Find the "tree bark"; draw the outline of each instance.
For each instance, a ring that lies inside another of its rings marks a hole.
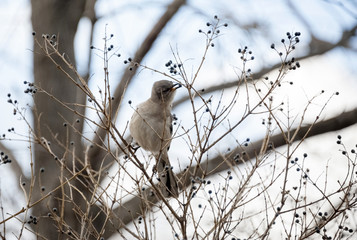
[[[47,94],[40,91],[34,95],[33,117],[35,133],[38,140],[42,137],[51,142],[51,148],[58,159],[57,161],[41,146],[37,143],[34,144],[34,154],[35,158],[34,171],[35,185],[34,183],[32,202],[39,199],[45,194],[60,185],[61,170],[63,174],[63,179],[70,176],[59,166],[58,161],[65,161],[68,166],[71,162],[68,155],[65,155],[67,145],[70,149],[69,142],[73,141],[77,155],[83,154],[80,137],[64,127],[64,121],[71,124],[75,122],[75,117],[74,113],[66,109],[55,101],[51,100]],[[77,30],[77,26],[84,10],[85,4],[85,0],[68,1],[70,0],[32,0],[32,17],[31,17],[33,28],[37,33],[36,38],[41,42],[41,34],[56,35],[55,41],[57,41],[60,52],[65,52],[65,56],[75,67],[74,48],[74,38]],[[84,104],[84,95],[79,97],[78,90],[69,79],[65,77],[48,58],[45,54],[41,53],[39,46],[35,42],[34,47],[34,77],[35,85],[43,89],[61,101],[68,103],[80,103]],[[74,216],[73,207],[68,203],[63,202],[65,189],[56,191],[50,198],[36,205],[33,209],[33,215],[39,219],[38,224],[32,228],[36,233],[48,239],[61,239],[67,237],[57,231],[60,226],[46,216],[56,208],[58,215],[74,229],[79,229],[80,225]]]

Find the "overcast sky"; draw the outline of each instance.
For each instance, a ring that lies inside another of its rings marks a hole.
[[[302,35],[296,54],[304,54],[309,40],[308,27],[312,30],[316,37],[333,42],[339,38],[343,30],[356,24],[357,8],[345,1],[343,6],[331,3],[337,1],[307,0],[300,0],[296,8],[300,10],[305,22],[294,15],[281,0],[267,1],[262,0],[252,1],[213,1],[198,0],[189,2],[165,29],[162,37],[155,44],[153,53],[144,59],[145,64],[163,71],[165,62],[172,59],[171,46],[178,49],[182,58],[194,69],[200,59],[205,39],[198,33],[198,29],[205,29],[205,23],[212,20],[214,15],[222,16],[222,23],[226,21],[230,25],[239,24],[243,26],[253,22],[264,26],[262,31],[257,31],[253,37],[241,29],[233,28],[222,29],[222,35],[217,41],[211,55],[213,59],[208,59],[206,71],[202,73],[198,86],[212,85],[217,81],[232,81],[236,75],[236,70],[239,66],[238,48],[248,45],[253,51],[256,59],[252,64],[253,71],[276,63],[278,59],[275,53],[269,47],[272,42],[279,43],[287,31],[300,31]],[[12,115],[13,107],[7,103],[7,94],[11,93],[14,99],[18,99],[21,105],[31,104],[31,98],[23,93],[25,89],[24,81],[33,81],[32,70],[32,28],[30,19],[31,13],[30,1],[24,0],[1,0],[0,5],[0,77],[0,107],[1,111],[0,126],[0,134],[7,133],[7,129],[13,127],[21,134],[27,136],[27,129],[25,124]],[[356,51],[335,50],[324,55],[302,62],[302,69],[288,75],[289,81],[294,81],[294,88],[284,88],[277,96],[289,101],[293,109],[300,110],[309,99],[323,89],[330,94],[339,90],[341,94],[330,102],[324,117],[331,117],[342,112],[356,107],[357,99],[357,42],[356,37],[352,43]],[[114,86],[124,68],[123,60],[133,55],[148,31],[165,8],[164,1],[111,1],[100,0],[97,5],[97,13],[100,18],[94,33],[94,45],[100,49],[103,45],[103,35],[107,24],[107,31],[115,36],[112,41],[116,51],[122,54],[122,58],[113,59],[110,64],[110,76]],[[152,83],[161,77],[148,71],[141,71],[135,80],[137,87],[128,89],[124,102],[132,100],[134,106],[148,97]],[[80,72],[86,67],[89,50],[89,21],[85,19],[80,21],[78,33],[75,41],[77,65]],[[23,141],[13,141],[5,143],[17,156],[25,161],[19,162],[29,171],[27,142]],[[91,87],[95,89],[101,86],[102,72],[102,60],[92,52],[93,58]],[[117,125],[124,125],[130,118],[133,110],[126,104],[121,111],[122,116]],[[0,186],[2,190],[7,176],[4,171],[7,166],[0,166]],[[258,139],[262,134],[242,130],[242,138],[251,137]],[[328,97],[323,97],[313,107],[320,109]],[[185,113],[185,109],[177,108],[177,114],[182,117]],[[173,148],[171,154],[177,156],[181,151]],[[307,144],[305,149],[313,152],[317,150]],[[229,16],[237,16],[238,22],[232,22]],[[24,139],[24,137],[11,135],[13,139]],[[349,135],[346,138],[356,142],[353,136]],[[215,53],[219,53],[218,60],[214,59]],[[315,115],[313,114],[306,119],[313,119]],[[26,116],[31,120],[30,111]],[[17,184],[18,179],[10,178]]]

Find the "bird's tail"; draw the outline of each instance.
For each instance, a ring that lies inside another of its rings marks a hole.
[[[178,197],[179,191],[177,182],[176,177],[173,171],[168,158],[166,154],[162,154],[157,161],[157,170],[160,182],[164,184],[165,185],[165,189],[164,194],[166,196]]]

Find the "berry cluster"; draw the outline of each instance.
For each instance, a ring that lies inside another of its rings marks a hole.
[[[7,94],[8,100],[6,101],[14,106],[13,113],[15,115],[17,114],[19,109],[18,108],[18,101],[11,98],[11,94],[9,93]],[[1,151],[0,162],[4,163],[8,163],[12,161],[10,160],[9,160],[7,155],[4,155],[3,151],[2,153]],[[15,128],[13,127],[9,127],[7,131],[10,133],[14,133],[15,132]],[[0,137],[0,139],[4,139],[6,138],[6,134],[2,134]]]
[[[112,43],[108,48],[107,50],[110,51],[114,48],[114,46]],[[110,34],[110,36],[108,40],[109,40],[114,37],[114,34]],[[116,55],[119,57],[120,57],[120,54]]]
[[[135,62],[134,63],[131,57],[127,58],[125,61],[124,59],[124,64],[128,64],[131,63],[131,66],[129,67],[129,71],[132,71],[133,70],[133,66],[138,67],[139,65],[139,63]]]
[[[111,51],[114,47],[114,45],[112,44],[108,47],[108,51]]]
[[[3,152],[1,150],[0,155],[0,165],[3,164],[11,163],[12,160],[7,156],[9,155],[7,155]]]
[[[124,64],[129,64],[127,63],[132,62],[132,58],[129,57],[127,60],[124,60]]]
[[[30,218],[27,222],[28,224],[32,224],[31,223],[35,225],[38,223],[37,217],[35,216],[31,216],[30,214],[29,218]]]
[[[243,47],[245,48],[240,48],[238,49],[238,53],[241,54],[240,59],[245,63],[249,61],[251,61],[255,59],[256,58],[252,55],[253,53],[250,49],[249,51],[247,46]],[[251,69],[249,68],[245,71],[250,74],[251,73]]]
[[[242,59],[245,63],[246,62],[250,60],[254,60],[254,56],[252,55],[252,51],[247,49],[249,48],[246,45],[243,49],[239,48],[238,51],[239,54],[240,52],[241,56],[241,61]],[[249,56],[251,57],[248,57]]]
[[[174,75],[180,74],[178,70],[176,69],[180,69],[182,66],[182,64],[175,64],[171,61],[173,60],[169,60],[165,65],[165,67],[167,67],[170,73]]]
[[[344,155],[348,157],[348,153],[347,150],[342,142],[342,137],[343,136],[339,135],[337,137],[338,140],[335,142],[339,145],[342,145],[343,146],[343,150],[341,150],[342,155]],[[357,151],[355,149],[351,149],[350,151],[352,154],[356,154]],[[357,149],[357,144],[355,146]],[[356,173],[357,175],[357,172]]]
[[[294,50],[296,49],[296,45],[300,42],[300,39],[301,33],[299,32],[292,33],[288,32],[286,33],[287,37],[287,40],[283,38],[282,40],[281,38],[281,43],[282,43],[285,49],[285,54],[284,65],[290,70],[295,70],[298,68],[300,68],[300,63],[295,60],[295,58],[290,59],[292,60],[287,60],[287,56]],[[284,54],[283,52],[277,50],[275,45],[273,42],[271,45],[271,48],[275,50],[279,55],[282,58]]]
[[[90,47],[91,50],[96,49],[94,50],[98,50],[105,53],[106,54],[114,49],[114,45],[112,44],[109,45],[109,47],[107,47],[107,42],[113,38],[114,36],[114,34],[110,34],[108,38],[106,34],[104,38],[105,44],[104,51],[101,50],[92,45]],[[110,56],[114,56],[121,57],[121,54],[119,53],[115,53],[115,52]]]
[[[208,28],[208,30],[206,31],[201,30],[203,29],[199,29],[199,33],[203,33],[207,38],[209,41],[209,45],[212,47],[214,47],[214,43],[211,41],[215,38],[221,33],[220,29],[223,25],[223,27],[228,27],[228,25],[229,24],[225,23],[221,25],[219,24],[220,20],[216,14],[214,17],[215,22],[213,23],[207,22],[206,25]]]
[[[33,83],[25,81],[23,83],[28,86],[24,91],[24,93],[35,94],[37,92],[37,88],[35,87]]]
[[[302,175],[301,175],[303,179],[307,179],[309,178],[308,174],[310,171],[309,167],[308,169],[307,167],[305,171],[299,163],[298,164],[299,158],[297,157],[295,157],[295,159],[290,161],[291,164],[296,165],[296,171],[298,172],[302,171],[301,172]],[[303,155],[304,161],[306,157],[307,159],[307,153],[304,153]],[[305,181],[304,184],[306,184]]]
[[[50,43],[51,45],[56,46],[57,44],[56,39],[57,41],[57,36],[55,34],[49,35],[51,34],[42,34],[42,37],[43,39],[47,39]],[[36,32],[34,30],[32,33],[32,36],[36,37],[34,36],[36,36]]]
[[[11,99],[11,95],[9,92],[7,95],[8,99],[7,102],[11,104],[14,104],[12,103],[17,104],[17,100],[12,101],[14,100]]]

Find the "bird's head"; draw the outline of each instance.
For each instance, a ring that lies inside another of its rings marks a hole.
[[[171,104],[171,103],[173,100],[175,94],[175,90],[181,87],[181,85],[177,83],[175,83],[171,81],[165,80],[160,80],[162,81],[158,81],[153,84],[151,98],[153,101],[162,103]]]

